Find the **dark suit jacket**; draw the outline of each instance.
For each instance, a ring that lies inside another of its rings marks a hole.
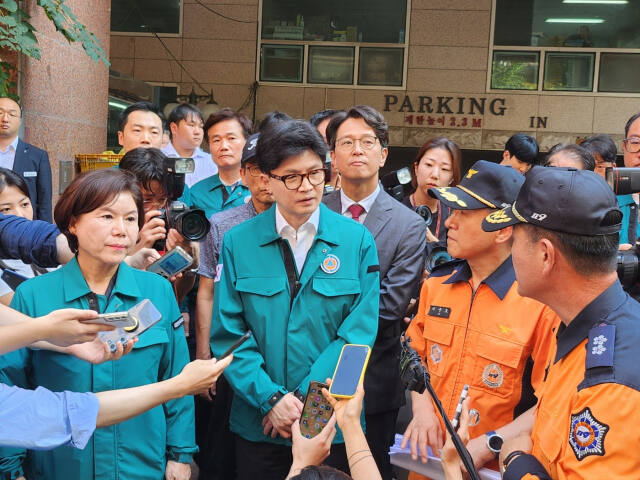
[[[24,177],[29,190],[31,202],[33,206],[34,214],[35,219],[43,220],[48,222],[52,222],[52,186],[51,169],[48,154],[44,151],[19,139],[15,155],[13,170]]]
[[[424,220],[413,211],[394,199],[381,189],[365,219],[364,225],[372,233],[377,247],[380,266],[380,304],[378,334],[372,352],[364,382],[365,392],[365,413],[371,414],[384,412],[398,408],[404,403],[404,391],[400,383],[399,370],[400,336],[405,327],[403,320],[407,306],[411,298],[418,298],[420,281],[425,264],[426,226]],[[338,213],[342,212],[340,192],[336,191],[325,196],[323,200],[327,206]]]

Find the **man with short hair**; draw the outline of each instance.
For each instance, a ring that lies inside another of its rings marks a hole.
[[[149,148],[150,147],[159,149],[162,147],[163,127],[164,118],[162,113],[158,107],[152,103],[144,101],[140,101],[129,106],[121,113],[118,134],[118,141],[122,148],[122,153],[126,153],[134,148],[141,147]]]
[[[591,153],[595,160],[595,166],[594,171],[604,179],[606,168],[612,168],[616,166],[617,158],[617,151],[616,144],[609,135],[603,134],[599,134],[587,138],[579,145]]]
[[[640,305],[623,291],[616,273],[618,238],[622,217],[614,194],[604,180],[592,171],[536,168],[531,169],[514,205],[489,216],[483,224],[485,232],[512,226],[514,230],[512,252],[519,294],[541,301],[557,313],[561,321],[547,364],[544,383],[541,388],[532,431],[505,444],[501,456],[505,480],[528,479],[573,479],[636,478],[640,467],[640,459],[634,446],[640,444],[640,431],[635,427],[640,421],[640,374],[637,364],[640,353]]]
[[[204,121],[201,111],[194,105],[183,103],[174,108],[169,115],[167,122],[170,129],[171,141],[167,146],[162,148],[162,152],[169,157],[178,158],[193,158],[195,165],[194,172],[185,174],[185,185],[190,187],[199,181],[216,174],[218,170],[210,155],[199,148],[202,142]]]
[[[332,118],[337,114],[343,112],[343,110],[336,110],[328,109],[317,112],[311,117],[309,121],[319,131],[328,147],[330,145],[327,138],[326,130]],[[325,187],[325,191],[326,193],[341,189],[341,179],[339,173],[331,165],[331,159],[329,156],[327,159],[328,166],[331,170],[330,178]]]
[[[587,170],[594,171],[596,165],[596,161],[590,151],[580,145],[572,144],[557,144],[549,152],[547,156],[546,167],[558,167],[573,168],[581,170]]]
[[[215,283],[219,270],[219,261],[223,238],[230,229],[254,217],[270,208],[274,201],[268,178],[259,168],[255,155],[259,134],[254,134],[248,138],[243,151],[240,171],[243,184],[248,187],[251,196],[249,201],[242,205],[212,215],[210,219],[211,228],[206,238],[200,244],[200,263],[198,269],[200,276],[197,297],[195,329],[196,329],[196,359],[211,359],[210,337]],[[235,451],[233,447],[233,437],[229,430],[229,414],[233,392],[223,376],[217,384],[209,424],[200,427],[196,426],[196,438],[200,440],[199,467],[204,478],[212,479],[224,479],[233,477],[235,470]],[[211,395],[205,394],[208,400],[212,400]],[[199,433],[201,427],[207,435]]]
[[[506,144],[500,164],[506,166],[510,166],[518,171],[522,174],[524,174],[531,169],[533,165],[539,164],[537,158],[539,151],[539,147],[537,142],[534,138],[523,133],[518,133],[509,138]]]
[[[220,211],[240,205],[246,201],[249,191],[241,182],[240,167],[243,148],[252,128],[251,121],[244,114],[235,112],[228,108],[224,108],[209,117],[204,126],[204,130],[211,154],[213,160],[218,169],[218,173],[196,183],[190,188],[186,186],[181,200],[188,205],[195,208],[200,208],[205,211],[207,218]]]
[[[392,472],[388,449],[394,444],[396,422],[400,406],[405,402],[404,389],[401,385],[397,360],[400,354],[400,337],[405,325],[403,320],[410,298],[417,298],[425,260],[426,238],[426,225],[421,217],[388,195],[379,185],[379,171],[384,165],[388,152],[388,127],[381,113],[368,106],[355,106],[346,111],[334,114],[326,131],[334,170],[340,174],[342,182],[341,190],[327,194],[323,201],[331,209],[364,225],[372,234],[376,244],[380,266],[380,304],[377,335],[364,381],[364,387],[366,392],[365,413],[367,440],[383,478],[391,480]]]
[[[323,163],[327,149],[320,135],[310,124],[300,121],[279,122],[260,133],[257,149],[258,166],[268,177],[276,205],[265,212],[231,229],[224,237],[215,288],[211,343],[212,352],[218,356],[250,329],[254,335],[235,351],[234,360],[225,375],[235,392],[230,419],[230,430],[235,433],[238,479],[280,480],[287,476],[292,459],[291,446],[291,426],[300,416],[310,381],[331,378],[343,346],[349,343],[373,345],[376,335],[379,298],[379,266],[373,238],[366,228],[333,212],[321,203],[325,172]],[[327,463],[349,469],[341,436],[337,436]]]
[[[640,235],[640,223],[638,220],[638,194],[617,195],[618,203],[623,214],[622,225],[619,238],[621,244],[628,244],[635,245]],[[625,126],[625,138],[622,143],[623,155],[624,163],[625,167],[630,167],[635,168],[640,167],[640,112],[629,118]]]
[[[19,104],[11,98],[5,97],[0,97],[0,166],[14,171],[23,177],[27,185],[35,219],[52,222],[52,183],[50,162],[47,152],[21,140],[18,136],[22,117],[22,110]]]
[[[487,215],[514,201],[525,177],[514,169],[482,160],[474,163],[457,187],[432,188],[428,192],[454,211],[446,222],[448,230],[447,249],[452,257],[459,259],[436,267],[423,283],[417,315],[406,331],[412,345],[427,365],[433,386],[449,418],[453,418],[459,397],[465,384],[469,384],[469,394],[479,415],[479,423],[469,428],[471,439],[468,446],[477,467],[487,464],[494,469],[503,440],[520,434],[520,425],[529,419],[536,401],[535,393],[541,385],[554,328],[558,321],[556,315],[543,304],[519,295],[511,258],[512,228],[504,228],[500,216],[491,217],[498,231],[490,233],[482,232],[482,222]],[[413,418],[405,433],[403,444],[409,441],[412,455],[417,460],[416,446],[425,462],[427,444],[437,453],[444,443],[442,421],[437,415],[429,394],[412,392]]]

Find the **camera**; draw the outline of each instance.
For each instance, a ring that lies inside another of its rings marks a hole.
[[[638,299],[640,291],[640,249],[635,244],[630,250],[624,251],[618,251],[617,258],[617,273],[620,281],[623,287],[626,291],[631,293],[634,298]],[[605,175],[606,181],[617,195],[622,195],[636,193],[640,192],[640,168],[611,168],[606,168]]]
[[[390,172],[382,177],[381,182],[383,187],[386,192],[398,201],[402,202],[404,197],[408,192],[404,191],[410,188],[411,180],[411,174],[408,167],[406,167]]]
[[[203,209],[191,209],[182,202],[178,201],[184,190],[186,173],[192,173],[195,169],[195,161],[191,158],[165,158],[163,164],[163,188],[167,192],[168,200],[166,206],[160,210],[162,214],[157,217],[164,221],[167,232],[171,229],[177,230],[182,236],[191,241],[200,241],[206,236],[210,228],[210,224]],[[153,246],[156,250],[166,250],[165,239],[156,242]]]
[[[443,245],[439,242],[433,246],[427,245],[427,251],[426,266],[428,271],[431,272],[438,266],[452,260],[452,257],[448,253],[446,245]],[[430,226],[433,220],[433,214],[427,205],[419,205],[415,210],[424,220],[427,228]]]
[[[422,394],[426,388],[429,377],[428,371],[423,364],[419,355],[410,345],[410,340],[403,335],[400,340],[402,348],[400,356],[400,377],[405,389]]]

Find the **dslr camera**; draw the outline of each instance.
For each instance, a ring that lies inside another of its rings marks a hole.
[[[401,340],[401,344],[402,348],[400,356],[400,377],[405,389],[422,394],[426,388],[429,377],[428,371],[422,363],[421,358],[415,350],[410,345],[411,340],[402,335]]]
[[[182,236],[191,241],[200,241],[206,236],[210,228],[210,224],[203,210],[190,208],[182,202],[178,201],[184,190],[186,173],[192,173],[195,169],[195,161],[191,158],[165,158],[163,164],[163,186],[168,196],[168,201],[158,217],[164,221],[167,232],[172,228],[178,231]],[[165,239],[156,241],[153,247],[157,250],[166,250]]]

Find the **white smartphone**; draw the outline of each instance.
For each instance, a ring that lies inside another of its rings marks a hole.
[[[187,269],[193,262],[193,258],[188,254],[181,247],[177,246],[150,265],[148,266],[146,270],[160,275],[166,278],[169,278]]]
[[[143,333],[162,319],[162,315],[155,307],[150,300],[146,299],[129,309],[127,313],[130,318],[134,319],[134,325],[123,328],[117,328],[114,330],[106,332],[100,332],[98,334],[103,342],[107,343],[111,351],[115,351],[117,342],[120,341],[123,345],[129,340]]]

